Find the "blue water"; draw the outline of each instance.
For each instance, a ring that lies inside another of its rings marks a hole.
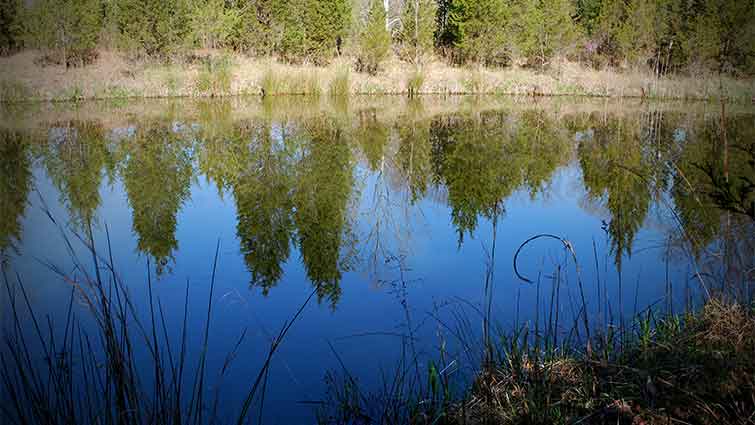
[[[482,320],[474,310],[483,306],[486,276],[492,276],[494,321],[504,330],[535,322],[539,305],[541,324],[547,317],[554,275],[560,266],[560,333],[566,338],[582,305],[578,282],[581,277],[588,314],[595,329],[645,309],[683,308],[690,293],[700,293],[692,278],[694,269],[683,249],[668,242],[679,240],[679,227],[673,216],[675,179],[671,175],[661,191],[645,200],[646,207],[630,235],[631,250],[617,253],[608,223],[617,219],[609,207],[609,192],[590,195],[584,181],[579,145],[600,142],[582,139],[581,133],[599,126],[626,125],[642,136],[644,109],[608,113],[608,120],[596,119],[604,106],[587,104],[570,114],[548,105],[528,106],[502,104],[479,115],[449,106],[437,115],[427,111],[420,120],[430,129],[433,121],[462,119],[449,143],[459,143],[463,137],[481,138],[470,143],[472,153],[489,138],[504,137],[493,129],[499,119],[516,134],[524,134],[519,116],[534,112],[547,122],[549,136],[532,141],[539,133],[526,133],[530,144],[559,143],[563,145],[541,183],[532,186],[520,181],[498,201],[500,214],[493,218],[477,211],[477,224],[461,238],[450,199],[460,191],[449,193],[449,175],[426,166],[427,188],[414,198],[399,156],[405,112],[385,113],[366,130],[360,112],[370,108],[356,105],[349,112],[327,111],[313,120],[340,119],[343,133],[336,142],[348,145],[334,167],[349,171],[347,202],[334,208],[345,217],[339,232],[339,296],[314,297],[291,328],[273,359],[263,409],[266,424],[313,423],[313,403],[324,399],[326,372],[347,369],[367,390],[380,388],[381,376],[401,358],[401,335],[413,334],[421,362],[438,358],[439,348],[445,341],[449,359],[458,360],[460,380],[468,379],[474,365],[446,324],[454,322],[454,312],[464,310],[477,337],[482,332]],[[266,294],[252,282],[252,269],[246,264],[237,227],[239,212],[233,186],[218,188],[218,178],[202,171],[199,158],[214,149],[206,142],[213,117],[164,107],[166,117],[151,124],[187,142],[184,148],[191,168],[187,195],[177,206],[174,228],[161,228],[178,243],[167,260],[139,249],[139,233],[134,224],[134,208],[124,181],[125,163],[135,155],[128,146],[145,121],[136,104],[126,116],[115,110],[80,116],[70,122],[95,121],[116,166],[92,173],[101,177],[92,223],[97,252],[108,253],[107,226],[116,270],[147,318],[147,270],[163,308],[173,342],[178,343],[187,281],[189,288],[189,359],[197,359],[206,315],[215,248],[219,244],[210,329],[208,367],[209,390],[222,386],[222,417],[232,418],[256,377],[273,339],[315,288],[308,271],[317,265],[304,261],[297,229],[292,231],[289,255],[281,261],[282,275]],[[35,310],[58,324],[65,316],[72,285],[50,269],[53,264],[77,282],[85,272],[76,269],[63,235],[69,239],[80,260],[93,273],[91,256],[74,234],[86,235],[84,226],[76,225],[69,190],[52,179],[49,158],[56,153],[42,147],[59,143],[51,135],[61,122],[41,115],[20,132],[30,133],[31,185],[11,250],[7,247],[7,270],[22,277]],[[291,157],[292,177],[314,186],[311,197],[329,189],[333,162],[305,181],[306,160],[320,145],[307,145],[309,119],[286,115],[261,118],[253,112],[247,117],[231,120],[238,126],[263,121],[269,124],[276,152],[298,142]],[[661,136],[618,148],[620,161],[624,150],[648,150],[660,139],[664,158],[680,156],[678,151],[701,141],[675,141],[670,135],[709,125],[704,114],[671,108]],[[518,261],[519,273],[541,285],[527,283],[515,277],[513,255],[526,239],[545,232],[569,240],[577,255],[578,269],[559,241],[541,238],[523,248]],[[245,329],[246,335],[228,373],[220,380],[217,372]],[[438,140],[417,135],[415,143],[434,143],[434,159],[441,162],[451,154],[438,152]],[[475,174],[474,161],[457,171],[462,182],[489,181],[465,177],[465,173]],[[75,310],[87,327],[92,325],[83,302],[75,300]],[[518,176],[520,163],[507,164],[505,152],[494,167],[511,167]],[[370,143],[381,143],[379,161],[370,161]],[[222,127],[213,133],[223,144],[234,137]],[[534,154],[528,156],[536,166],[549,160]],[[248,146],[255,146],[254,136],[241,132]],[[277,124],[298,135],[286,139]],[[89,143],[70,136],[62,143]],[[488,190],[470,184],[461,191]],[[319,208],[327,212],[334,203],[326,201]],[[154,263],[163,261],[166,265],[159,274]],[[148,185],[140,190],[171,190]],[[370,141],[373,134],[384,134],[378,142]],[[148,143],[168,143],[156,136]],[[294,207],[293,215],[310,212]],[[160,111],[160,104],[145,109]]]

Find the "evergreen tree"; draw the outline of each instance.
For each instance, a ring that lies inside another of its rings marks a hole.
[[[189,8],[186,0],[117,0],[114,20],[119,31],[121,46],[127,50],[138,55],[145,54],[149,56],[166,57],[180,49],[188,33],[188,26]]]
[[[389,56],[391,47],[391,37],[386,27],[386,12],[381,0],[371,0],[365,22],[359,36],[359,50],[357,54],[357,69],[371,74],[376,74],[382,62]]]
[[[402,29],[401,36],[403,56],[408,60],[416,64],[421,64],[426,57],[432,53],[434,42],[434,34],[436,30],[436,24],[437,4],[435,0],[406,0],[404,8],[401,17]]]
[[[21,14],[22,8],[21,0],[0,0],[0,55],[6,55],[21,47],[22,43],[19,25],[20,25],[19,19]]]
[[[506,0],[448,0],[440,10],[439,14],[443,23],[440,39],[443,44],[456,49],[456,56],[457,62],[476,62],[490,65],[507,63],[510,58],[510,45],[507,30],[510,20],[510,8]]]
[[[29,153],[29,141],[27,136],[16,131],[0,130],[0,137],[0,182],[0,262],[6,261],[9,252],[18,248],[14,245],[22,238],[22,221],[27,205],[27,199],[32,187],[31,159]]]
[[[240,12],[235,6],[227,4],[225,0],[195,0],[190,9],[188,18],[189,36],[189,40],[191,44],[205,48],[210,48],[214,49],[225,45],[230,39],[239,24],[240,16]]]
[[[642,65],[646,64],[656,66],[659,60],[658,55],[668,33],[669,25],[665,0],[633,0],[627,5],[626,18],[618,33],[618,40],[621,51],[628,61]]]
[[[68,66],[75,65],[82,65],[93,60],[103,23],[101,0],[40,0],[24,11],[23,30],[27,45],[46,50],[48,60]]]
[[[724,0],[704,0],[702,4],[701,10],[690,19],[686,36],[682,40],[682,47],[691,62],[719,72],[732,72],[739,71],[750,75],[755,73],[755,3],[748,1]]]
[[[310,0],[307,9],[306,31],[307,39],[307,52],[309,59],[318,64],[327,63],[335,54],[339,54],[344,37],[348,34],[351,11],[349,0]]]
[[[512,29],[514,33],[518,53],[530,64],[536,64],[542,67],[555,55],[563,52],[574,45],[579,36],[579,31],[572,18],[573,8],[571,0],[522,0],[518,4],[512,24]]]

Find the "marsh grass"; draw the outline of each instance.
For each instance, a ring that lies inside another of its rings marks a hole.
[[[179,345],[171,344],[171,335],[161,300],[153,295],[153,280],[147,263],[148,314],[143,315],[114,266],[109,232],[106,225],[107,253],[96,252],[91,224],[84,235],[74,234],[74,240],[45,210],[64,238],[77,272],[74,277],[51,264],[43,264],[71,286],[63,332],[55,331],[50,316],[44,320],[36,313],[27,293],[27,286],[21,276],[10,277],[6,268],[2,266],[3,284],[11,319],[4,333],[3,346],[0,352],[0,390],[5,400],[0,407],[0,422],[9,424],[150,423],[172,424],[217,422],[222,385],[211,390],[206,377],[209,373],[207,362],[215,282],[220,243],[216,246],[200,346],[192,348],[188,344],[189,284],[186,285]],[[256,402],[262,412],[267,378],[273,357],[288,332],[319,288],[315,288],[272,341],[265,362],[252,382],[237,419],[238,424],[247,422]],[[216,375],[221,383],[246,335],[244,331]],[[75,253],[73,246],[78,242],[83,244],[92,264],[89,268]],[[89,317],[83,318],[75,314],[74,303],[84,305]],[[82,322],[94,321],[93,331],[87,330]],[[195,364],[189,360],[191,353],[198,359]]]
[[[409,97],[413,97],[421,93],[424,85],[426,77],[422,70],[417,69],[408,77],[406,84],[406,92]]]
[[[494,325],[488,304],[492,296],[492,266],[495,260],[495,245],[488,252],[485,299],[480,306],[463,300],[450,310],[450,319],[443,318],[436,310],[427,319],[436,323],[459,349],[453,356],[446,349],[450,341],[439,340],[439,354],[421,359],[410,349],[411,331],[402,337],[399,362],[384,378],[380,390],[363,390],[353,372],[342,365],[341,372],[327,374],[328,393],[318,411],[321,424],[578,424],[657,424],[676,423],[713,424],[753,424],[755,409],[755,303],[741,291],[724,290],[708,294],[701,308],[675,313],[669,300],[664,307],[654,304],[625,321],[621,313],[622,300],[609,300],[605,289],[597,301],[606,307],[603,325],[600,315],[589,322],[585,298],[581,296],[572,316],[559,316],[564,289],[570,284],[565,272],[567,264],[556,264],[550,276],[549,292],[540,272],[536,281],[520,275],[515,264],[521,248],[536,239],[549,238],[561,241],[567,262],[574,261],[579,293],[583,293],[576,253],[568,240],[544,234],[527,239],[514,256],[514,271],[519,279],[537,286],[536,320],[519,325],[518,302],[515,326]],[[471,371],[472,382],[465,381],[464,374],[454,373],[459,369]],[[672,298],[670,287],[662,300]],[[594,248],[595,265],[599,256]]]
[[[233,68],[234,66],[232,57],[228,55],[221,55],[219,56],[211,56],[203,59],[196,79],[196,90],[201,94],[213,97],[230,95],[233,79]]]
[[[258,83],[262,96],[268,96],[291,95],[299,95],[320,96],[323,91],[319,72],[307,72],[303,70],[295,70],[283,68],[279,68],[268,67],[262,74]]]
[[[18,81],[8,80],[0,80],[0,102],[5,103],[14,103],[28,101],[33,97],[31,90],[22,83]]]
[[[351,90],[351,77],[350,73],[349,68],[345,67],[341,67],[336,71],[329,84],[328,91],[331,96],[345,96],[350,94]]]

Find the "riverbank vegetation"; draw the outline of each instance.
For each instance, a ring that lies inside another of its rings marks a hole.
[[[489,93],[697,98],[726,97],[750,102],[754,93],[751,77],[755,71],[755,6],[750,2],[719,0],[658,2],[649,0],[414,0],[392,1],[364,0],[85,0],[38,0],[30,2],[7,0],[0,3],[0,48],[3,77],[0,100],[57,99],[112,97],[212,96],[236,94],[324,94],[340,69],[354,70],[348,93]],[[310,84],[275,92],[264,91],[262,76],[273,67],[282,79],[294,80],[298,74],[316,75]]]
[[[11,253],[22,237],[24,212],[35,189],[33,164],[43,167],[71,224],[44,210],[70,246],[85,245],[84,255],[73,259],[77,276],[60,275],[72,287],[67,306],[83,305],[94,319],[94,331],[82,324],[91,317],[67,313],[64,330],[55,336],[28,302],[24,277],[4,274],[2,283],[9,320],[0,358],[0,388],[10,401],[0,412],[11,423],[74,423],[102,421],[140,423],[218,422],[215,411],[240,413],[240,423],[262,411],[270,362],[290,326],[296,326],[297,311],[271,342],[269,353],[244,389],[245,405],[227,407],[225,395],[208,382],[234,372],[224,362],[219,372],[203,365],[214,301],[211,276],[203,325],[194,332],[199,345],[183,344],[187,321],[166,322],[160,298],[152,296],[152,279],[169,271],[178,250],[177,228],[182,209],[190,200],[192,182],[204,180],[235,204],[237,248],[249,272],[249,286],[264,295],[277,292],[284,266],[298,252],[311,292],[304,305],[319,300],[336,309],[342,292],[341,279],[358,260],[349,207],[361,168],[380,176],[396,195],[391,202],[409,206],[422,201],[444,203],[461,247],[486,223],[505,220],[507,201],[514,195],[547,195],[549,182],[558,169],[573,161],[584,175],[584,204],[605,220],[606,252],[594,252],[594,263],[613,262],[621,275],[622,259],[645,248],[636,244],[639,232],[660,205],[673,206],[664,256],[688,261],[697,272],[680,281],[642,281],[648,285],[666,285],[667,296],[646,309],[624,316],[629,300],[617,298],[612,277],[597,272],[597,282],[574,281],[572,257],[531,279],[537,291],[536,314],[509,327],[483,307],[493,296],[486,283],[484,303],[463,302],[469,309],[449,322],[439,321],[439,354],[428,361],[414,357],[409,319],[399,350],[406,354],[386,376],[384,391],[361,387],[353,364],[326,375],[331,391],[315,402],[324,423],[674,423],[752,423],[755,321],[752,303],[755,221],[755,152],[751,111],[713,110],[704,104],[674,109],[669,102],[615,109],[597,100],[567,107],[523,102],[502,107],[499,99],[455,98],[450,106],[418,99],[371,99],[378,104],[354,104],[358,99],[322,97],[310,112],[300,98],[253,99],[255,110],[234,114],[231,102],[177,102],[171,107],[113,107],[109,120],[98,103],[48,117],[33,108],[38,128],[0,130],[2,152],[0,254]],[[122,185],[131,211],[136,248],[156,271],[146,277],[148,298],[130,296],[109,252],[93,249],[109,242],[108,229],[94,219],[104,202],[99,189],[108,182]],[[695,286],[686,300],[671,300],[672,285]],[[583,285],[599,294],[588,304],[577,296]],[[491,251],[485,264],[512,261]],[[493,278],[490,265],[485,278],[498,285],[516,276]],[[98,245],[93,239],[92,225],[106,228]],[[436,312],[415,319],[436,323]],[[370,213],[378,218],[389,213],[376,207]],[[566,254],[574,247],[560,239]],[[412,282],[400,280],[394,286],[404,288]],[[103,115],[87,116],[88,107]]]

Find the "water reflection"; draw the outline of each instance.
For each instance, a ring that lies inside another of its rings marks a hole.
[[[175,236],[178,212],[190,195],[190,186],[193,173],[192,157],[193,153],[190,134],[191,130],[178,122],[167,126],[164,122],[144,123],[138,127],[135,136],[120,145],[124,149],[120,173],[133,215],[133,228],[138,240],[138,250],[153,257],[159,275],[170,265],[174,252],[178,247],[178,242]]]
[[[648,108],[634,112],[612,111],[561,112],[547,108],[474,108],[436,112],[415,99],[394,115],[377,106],[355,107],[346,103],[326,112],[303,117],[280,111],[264,102],[261,114],[238,119],[230,102],[198,103],[195,115],[168,108],[160,117],[129,119],[116,125],[98,121],[54,121],[32,130],[3,130],[0,194],[3,209],[0,247],[5,253],[21,235],[21,221],[32,182],[32,156],[39,159],[75,224],[80,227],[96,221],[103,183],[122,184],[132,213],[132,224],[138,250],[152,259],[159,275],[169,271],[179,246],[176,235],[179,213],[192,195],[192,185],[202,177],[215,186],[221,197],[231,196],[236,208],[236,233],[251,284],[267,295],[282,278],[294,252],[298,253],[308,279],[317,287],[320,298],[335,306],[340,298],[342,276],[368,257],[374,269],[389,256],[388,234],[404,240],[411,230],[390,215],[427,201],[447,205],[460,248],[481,224],[505,219],[507,201],[518,191],[532,199],[548,194],[550,183],[558,169],[576,166],[582,172],[580,184],[589,207],[604,220],[614,260],[619,272],[653,209],[674,209],[666,215],[668,228],[681,225],[683,237],[673,236],[699,257],[717,240],[751,249],[755,163],[755,128],[751,112],[742,112],[724,117]],[[369,211],[359,211],[359,198],[369,199]],[[359,219],[369,228],[363,235],[357,228]]]
[[[31,189],[32,183],[31,165],[28,140],[26,136],[16,131],[0,130],[0,187],[0,261],[5,262],[9,251],[17,249],[16,243],[20,240],[22,228],[21,220],[26,208],[27,197]]]

